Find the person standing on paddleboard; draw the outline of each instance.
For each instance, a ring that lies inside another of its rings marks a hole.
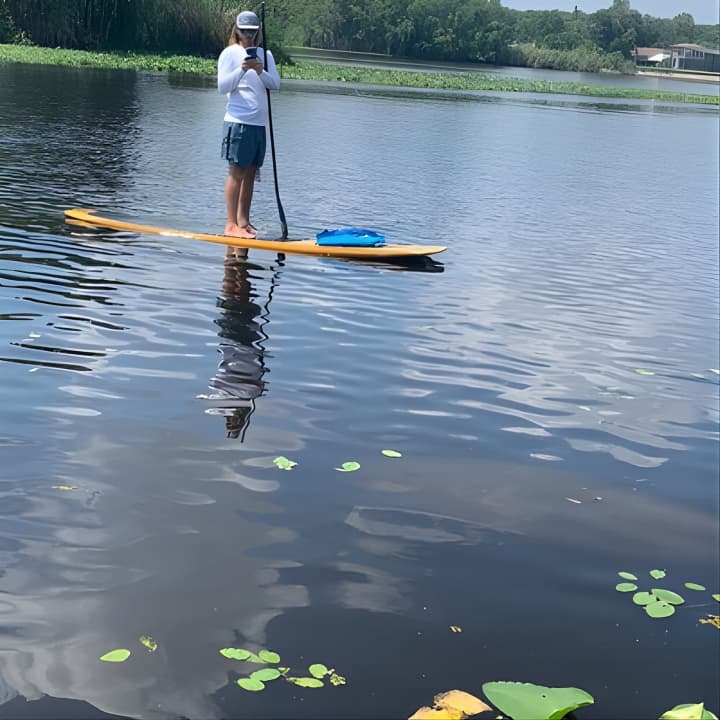
[[[227,218],[224,234],[244,238],[254,238],[257,232],[250,222],[250,211],[256,173],[263,163],[266,149],[266,125],[268,117],[267,89],[279,90],[280,78],[272,53],[257,46],[260,33],[260,23],[256,13],[244,11],[239,14],[233,27],[228,47],[223,50],[218,59],[218,91],[228,97],[223,129],[222,155],[228,162],[228,173],[224,189]]]

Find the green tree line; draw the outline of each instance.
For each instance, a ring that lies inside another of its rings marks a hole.
[[[611,6],[593,13],[558,11],[518,11],[503,6],[500,0],[267,0],[266,11],[272,47],[284,44],[379,53],[407,58],[526,65],[579,69],[620,68],[631,59],[634,46],[664,47],[682,42],[720,47],[720,25],[696,25],[691,15],[684,13],[670,19],[642,15],[631,7],[629,0],[613,0]],[[226,44],[235,14],[256,4],[252,0],[240,7],[236,0],[0,0],[0,42],[26,42],[43,46],[95,50],[126,50],[192,54],[212,57]]]

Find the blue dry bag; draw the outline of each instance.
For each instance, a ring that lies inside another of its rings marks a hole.
[[[332,230],[324,230],[316,235],[316,241],[318,245],[323,246],[368,247],[375,247],[383,245],[385,240],[384,236],[371,230],[351,227]]]

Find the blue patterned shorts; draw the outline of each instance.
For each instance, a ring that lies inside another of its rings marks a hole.
[[[263,163],[266,150],[266,133],[265,126],[248,125],[241,123],[233,123],[225,121],[223,126],[222,157],[229,162],[244,168],[252,166],[261,167]]]

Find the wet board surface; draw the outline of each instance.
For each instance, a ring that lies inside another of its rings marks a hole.
[[[66,221],[73,224],[172,237],[194,239],[237,247],[290,254],[297,254],[327,257],[366,259],[415,257],[430,256],[447,250],[444,246],[402,244],[388,244],[378,247],[358,247],[318,246],[314,239],[294,240],[250,239],[180,230],[117,220],[97,215],[92,210],[79,208],[64,210]]]

